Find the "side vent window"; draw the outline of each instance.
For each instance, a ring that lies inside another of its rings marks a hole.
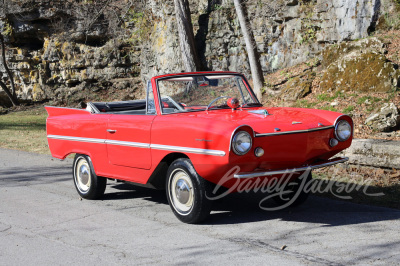
[[[154,96],[151,83],[152,82],[148,81],[147,86],[147,94],[146,98],[147,104],[147,111],[146,109],[147,114],[156,114],[156,112],[154,100]]]

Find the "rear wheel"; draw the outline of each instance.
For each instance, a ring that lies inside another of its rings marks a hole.
[[[288,182],[288,185],[283,188],[283,191],[288,192],[278,196],[273,197],[274,201],[281,206],[290,207],[295,207],[300,205],[304,203],[307,199],[309,195],[309,191],[304,191],[304,186],[312,179],[312,175],[311,172],[306,176],[308,177],[300,177],[295,180]],[[303,179],[306,178],[306,180]]]
[[[205,180],[198,175],[189,159],[176,159],[170,166],[167,173],[166,188],[167,198],[170,206],[173,212],[180,221],[187,223],[198,223],[204,220],[209,214],[211,210],[211,202],[206,197],[206,193],[208,189],[209,185],[206,180]]]
[[[76,154],[74,159],[73,166],[73,175],[74,183],[78,193],[82,198],[89,199],[97,199],[103,196],[106,187],[107,179],[103,177],[98,177],[95,173],[89,156],[80,154]]]

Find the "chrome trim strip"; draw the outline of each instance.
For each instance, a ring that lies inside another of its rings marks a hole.
[[[186,152],[191,153],[208,155],[219,156],[225,156],[226,153],[224,151],[214,150],[205,149],[193,148],[183,147],[177,146],[173,146],[156,144],[152,144],[149,146],[153,149],[164,150],[173,151]]]
[[[282,132],[268,133],[264,133],[256,134],[255,137],[261,137],[270,136],[281,135],[292,134],[301,133],[305,133],[317,131],[330,129],[336,127],[332,125],[333,126],[329,126],[316,128],[301,130],[290,131]]]
[[[65,140],[72,141],[85,142],[94,143],[105,144],[105,140],[104,139],[88,138],[73,137],[69,136],[50,135],[49,135],[46,137],[52,139]]]
[[[302,172],[308,170],[321,168],[331,166],[335,164],[342,163],[347,161],[350,159],[347,157],[338,157],[323,163],[297,168],[271,171],[263,172],[240,173],[234,175],[234,178],[251,178],[258,177],[275,175],[291,173],[296,172]]]
[[[51,139],[66,140],[71,141],[86,142],[93,143],[106,144],[124,146],[134,147],[141,148],[150,148],[159,150],[163,150],[183,152],[191,153],[208,155],[217,156],[224,156],[227,154],[223,151],[206,149],[192,148],[186,147],[174,146],[155,144],[141,143],[121,141],[114,140],[110,140],[91,138],[85,138],[65,136],[53,135],[48,135],[47,138]]]
[[[338,116],[335,121],[334,124],[335,125],[336,125],[340,118],[345,117],[345,116],[349,117],[349,116],[345,114],[341,114],[343,115]]]
[[[144,143],[128,142],[124,141],[110,140],[105,140],[105,143],[108,144],[112,145],[125,146],[141,148],[150,148],[150,144]]]

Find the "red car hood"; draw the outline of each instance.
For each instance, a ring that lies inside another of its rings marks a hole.
[[[234,123],[238,126],[243,125],[250,125],[256,133],[272,133],[278,131],[282,132],[291,131],[304,130],[327,126],[332,126],[335,122],[336,118],[342,114],[334,112],[321,110],[297,108],[245,108],[232,111],[231,109],[213,110],[207,112],[189,113],[184,113],[180,115],[185,115],[195,116],[199,118],[209,119]],[[268,115],[262,112],[267,109]],[[254,113],[256,111],[259,113]]]

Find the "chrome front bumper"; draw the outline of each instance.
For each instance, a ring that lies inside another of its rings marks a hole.
[[[239,173],[234,175],[234,178],[250,178],[268,176],[275,175],[292,173],[297,172],[303,172],[307,170],[311,170],[325,167],[332,166],[332,165],[345,162],[349,160],[348,156],[343,158],[342,157],[338,157],[327,161],[321,162],[317,164],[310,165],[298,168],[279,170],[263,172],[255,172]]]

